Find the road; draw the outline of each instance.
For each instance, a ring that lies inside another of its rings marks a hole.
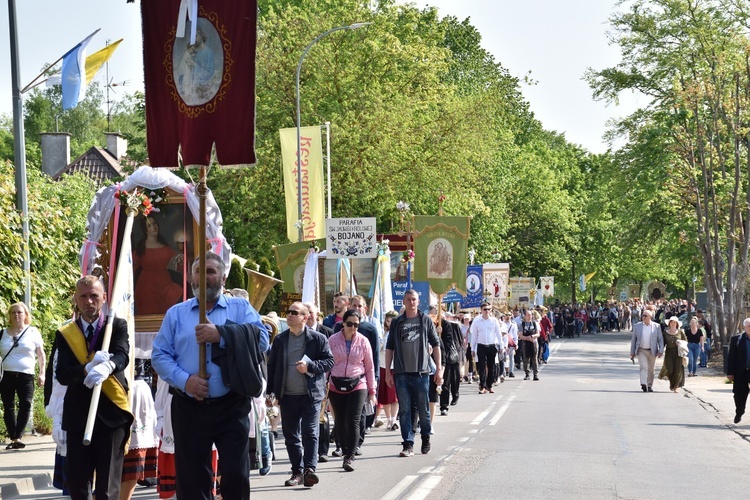
[[[459,404],[451,408],[447,417],[435,416],[432,453],[420,456],[417,439],[415,457],[399,458],[400,433],[377,428],[368,435],[354,472],[345,473],[338,458],[319,466],[320,483],[312,489],[283,487],[290,471],[281,440],[277,445],[278,457],[269,476],[261,477],[254,471],[251,479],[252,497],[267,499],[287,499],[302,495],[306,500],[339,498],[382,499],[566,498],[585,499],[621,498],[626,499],[742,498],[747,496],[747,472],[750,468],[750,444],[726,425],[711,408],[682,393],[670,393],[666,382],[656,380],[654,393],[641,393],[637,369],[628,358],[629,334],[623,333],[554,341],[549,364],[543,367],[538,383],[517,377],[497,386],[494,394],[479,395],[474,385],[462,384]],[[139,489],[137,499],[157,498],[153,492]]]

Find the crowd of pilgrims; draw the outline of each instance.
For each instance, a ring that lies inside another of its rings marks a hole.
[[[523,370],[526,380],[538,381],[538,369],[549,361],[551,339],[572,338],[604,332],[629,331],[647,307],[654,312],[654,322],[663,323],[670,318],[696,312],[706,343],[706,357],[710,351],[711,330],[708,321],[687,301],[667,301],[645,302],[632,300],[623,302],[563,304],[548,308],[542,306],[499,310],[483,303],[479,310],[451,312],[431,307],[429,313],[437,327],[442,355],[443,383],[438,387],[430,376],[429,398],[430,418],[448,415],[449,408],[458,404],[461,385],[479,388],[479,394],[493,393],[493,387],[515,377],[515,370]],[[140,470],[138,484],[151,487],[157,482],[160,499],[174,496],[174,443],[171,431],[169,408],[171,398],[164,383],[160,381],[155,394],[148,390],[150,377],[149,361],[138,360],[135,406],[134,441],[149,441],[145,473]],[[369,323],[377,329],[379,372],[376,404],[374,414],[362,415],[362,432],[356,447],[356,456],[361,454],[365,436],[374,430],[395,431],[399,430],[398,405],[395,389],[386,385],[384,376],[385,350],[391,321],[400,314],[392,310],[386,314],[382,324],[367,314],[365,298],[351,297],[360,303],[361,323]],[[264,476],[270,473],[276,452],[282,416],[278,405],[262,397],[257,399],[250,417],[255,424],[251,429],[251,468]],[[335,457],[343,457],[340,439],[336,435],[331,406],[326,396],[320,417],[318,462],[325,463]],[[324,326],[326,321],[334,321],[346,315],[341,307],[324,319],[313,304],[305,304],[316,319],[315,328],[330,337],[334,331]],[[499,337],[487,341],[480,325],[488,322],[499,325]],[[492,359],[482,352],[482,342],[493,342]],[[64,490],[63,480],[57,463],[55,485]],[[213,460],[215,470],[220,477],[215,449]],[[414,428],[418,427],[416,412],[412,408]],[[347,299],[345,308],[350,312],[348,297],[342,296]],[[352,461],[346,471],[355,470]],[[341,304],[342,294],[335,297]],[[700,367],[708,360],[702,357]]]

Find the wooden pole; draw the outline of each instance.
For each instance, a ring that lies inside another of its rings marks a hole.
[[[110,297],[110,311],[104,333],[103,343],[101,350],[105,352],[109,352],[114,318],[123,294],[119,288],[122,281],[120,278],[120,272],[125,267],[126,259],[130,258],[131,251],[124,252],[121,248],[112,290],[112,297]],[[94,386],[85,428],[84,431],[83,444],[87,446],[90,445],[99,402],[101,394],[102,385],[99,384]],[[134,218],[138,211],[135,207],[129,205],[126,209],[126,223],[124,228],[122,241],[129,244],[131,235]],[[113,303],[113,297],[117,301]]]
[[[207,194],[206,175],[206,167],[201,165],[199,182],[197,190],[199,201],[199,233],[198,237],[199,245],[199,294],[198,298],[199,304],[199,323],[203,324],[207,322],[206,305],[206,200]],[[207,379],[206,364],[206,345],[203,343],[199,345],[199,376],[204,379]]]

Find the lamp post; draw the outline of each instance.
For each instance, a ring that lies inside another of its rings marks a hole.
[[[330,29],[320,34],[307,45],[302,54],[299,60],[296,72],[296,120],[297,142],[297,172],[298,206],[298,241],[303,241],[304,237],[304,233],[302,221],[302,181],[301,138],[300,87],[300,74],[303,61],[311,47],[322,38],[334,32],[342,30],[355,30],[373,24],[370,22],[364,22],[362,23],[356,23],[346,26],[342,26]]]

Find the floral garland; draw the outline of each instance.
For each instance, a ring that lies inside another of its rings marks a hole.
[[[152,190],[147,194],[144,189],[139,191],[136,187],[132,192],[119,189],[115,192],[114,197],[119,200],[122,206],[135,206],[144,216],[148,216],[152,212],[161,212],[157,205],[166,200],[166,190],[162,188]]]

